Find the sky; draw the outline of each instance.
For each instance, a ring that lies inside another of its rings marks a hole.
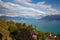
[[[50,15],[60,15],[60,0],[0,0],[0,16],[9,16],[14,17],[19,16],[27,18],[34,18],[38,19],[45,16]]]

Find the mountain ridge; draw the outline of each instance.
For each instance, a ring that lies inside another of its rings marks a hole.
[[[16,17],[4,16],[0,16],[2,18],[9,20],[35,20],[35,18],[31,18],[19,17],[21,16]]]
[[[48,15],[46,16],[41,18],[41,19],[29,18],[22,17],[18,16],[20,17],[16,17],[4,16],[0,16],[1,17],[8,20],[39,20],[50,21],[60,21],[60,15]]]
[[[47,16],[46,16],[40,19],[40,20],[51,21],[60,21],[60,15],[49,15]]]

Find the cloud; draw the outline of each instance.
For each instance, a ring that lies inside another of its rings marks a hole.
[[[27,17],[36,18],[40,18],[47,15],[57,14],[58,10],[57,10],[53,8],[52,9],[52,5],[45,5],[46,2],[45,1],[36,3],[37,4],[29,3],[33,0],[15,0],[15,2],[18,2],[25,5],[29,6],[31,7],[25,7],[19,4],[15,4],[10,2],[4,2],[0,0],[0,16],[3,15],[14,17],[17,16]],[[40,8],[45,9],[49,11],[49,13],[47,13],[43,11],[39,10]]]
[[[58,13],[59,11],[53,8],[52,9],[52,5],[48,5],[44,4],[47,2],[44,1],[40,2],[33,4],[35,3],[29,3],[33,0],[14,0],[17,2],[24,4],[28,6],[30,6],[34,8],[40,8],[45,9],[51,12],[52,13]]]
[[[32,8],[22,6],[22,5],[10,3],[11,2],[2,2],[1,0],[0,7],[0,13],[1,15],[12,16],[12,17],[17,16],[29,17],[38,18],[40,16],[45,14],[45,12]]]
[[[17,2],[26,3],[32,1],[30,0],[14,0]]]

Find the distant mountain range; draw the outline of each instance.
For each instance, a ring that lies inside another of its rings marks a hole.
[[[20,17],[16,17],[4,16],[0,16],[2,18],[9,20],[35,20],[35,18],[30,18]]]
[[[4,16],[0,16],[1,17],[8,20],[39,20],[50,21],[60,21],[60,15],[48,15],[40,19],[30,18],[20,17],[16,17]]]
[[[46,16],[40,19],[40,20],[51,21],[60,21],[60,15],[49,15],[47,16]]]
[[[16,17],[4,16],[0,16],[2,18],[9,20],[19,20],[24,19],[26,18],[20,17]]]

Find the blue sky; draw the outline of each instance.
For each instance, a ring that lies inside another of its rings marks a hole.
[[[60,14],[60,0],[0,0],[0,16],[3,15],[15,17],[13,16],[22,16],[28,18],[28,17],[33,18],[40,18],[47,15],[53,15]],[[4,11],[4,12],[3,13],[3,11]]]

